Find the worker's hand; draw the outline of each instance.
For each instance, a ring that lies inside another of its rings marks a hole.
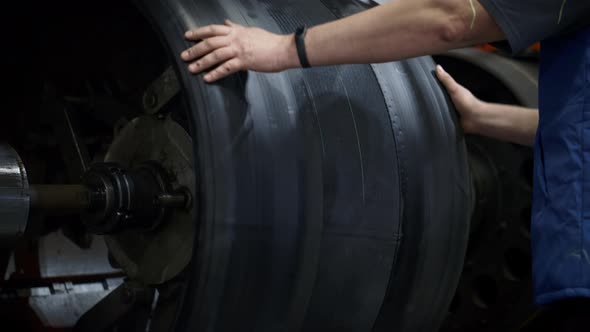
[[[259,28],[245,27],[227,20],[224,25],[211,25],[194,29],[186,32],[185,37],[190,40],[198,43],[181,53],[181,58],[190,63],[188,67],[191,73],[196,74],[205,71],[209,71],[204,77],[205,81],[212,82],[220,79],[241,70],[251,70],[263,72],[276,72],[298,65],[292,61],[296,51],[293,35],[278,35]]]
[[[437,65],[436,70],[436,74],[447,90],[456,108],[460,115],[460,122],[465,132],[470,133],[478,133],[478,116],[484,102],[476,97],[467,89],[455,81],[452,76],[445,71],[440,65]]]

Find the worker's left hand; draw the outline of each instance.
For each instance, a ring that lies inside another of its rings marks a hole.
[[[188,68],[191,73],[196,74],[209,70],[204,77],[205,81],[212,82],[220,79],[241,70],[251,70],[263,72],[277,72],[297,65],[297,63],[288,63],[296,53],[293,35],[278,35],[259,28],[247,27],[226,20],[224,25],[211,25],[194,29],[186,32],[185,38],[198,43],[181,53],[181,58],[190,63]]]
[[[455,81],[452,76],[445,71],[442,66],[438,65],[436,67],[436,73],[438,78],[443,84],[447,90],[454,104],[456,109],[460,115],[460,119],[461,125],[466,133],[478,133],[479,129],[479,120],[481,117],[481,110],[483,107],[484,102],[476,97],[466,88]]]

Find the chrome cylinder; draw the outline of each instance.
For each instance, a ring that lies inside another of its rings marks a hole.
[[[12,246],[16,241],[25,231],[29,214],[30,201],[29,192],[29,185],[25,168],[18,154],[11,146],[4,144],[0,144],[0,247],[5,247]]]

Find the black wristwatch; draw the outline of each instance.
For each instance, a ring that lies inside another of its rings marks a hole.
[[[298,55],[300,63],[303,68],[309,68],[311,67],[308,59],[305,47],[305,41],[304,41],[307,30],[305,26],[302,26],[297,28],[295,34],[295,42]]]

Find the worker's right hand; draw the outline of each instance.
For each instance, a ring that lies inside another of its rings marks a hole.
[[[478,118],[484,102],[476,97],[467,89],[455,81],[452,76],[445,71],[440,65],[437,65],[436,72],[438,79],[442,82],[449,94],[456,108],[460,115],[460,119],[461,125],[466,133],[478,133]]]
[[[208,82],[213,82],[241,70],[251,70],[263,72],[275,72],[297,66],[295,44],[293,35],[278,35],[259,28],[247,27],[226,20],[224,25],[210,25],[194,29],[186,32],[185,38],[197,44],[181,53],[181,58],[185,61],[190,63],[188,68],[191,73],[196,74],[207,71],[203,79]]]

